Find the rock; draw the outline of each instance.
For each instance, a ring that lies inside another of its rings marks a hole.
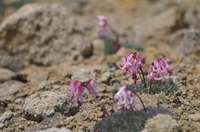
[[[180,30],[173,34],[171,37],[170,41],[171,45],[173,45],[177,46],[176,51],[177,54],[181,57],[183,57],[191,54],[195,54],[200,55],[200,30],[188,29],[190,30]]]
[[[4,114],[0,116],[0,122],[3,123],[7,120],[10,120],[11,119],[13,115],[12,111],[7,111],[3,113]]]
[[[28,4],[21,7],[18,11],[11,15],[6,18],[0,26],[0,54],[10,54],[15,55],[25,61],[36,64],[41,65],[50,65],[66,61],[72,59],[77,55],[81,55],[85,57],[89,57],[93,52],[93,48],[88,37],[83,34],[79,27],[67,8],[65,6],[56,4],[41,4],[34,3],[36,4]]]
[[[178,132],[180,131],[180,127],[175,119],[174,119],[169,115],[157,114],[159,115],[157,115],[152,118],[148,119],[145,125],[145,130],[144,128],[143,132]]]
[[[134,41],[139,44],[150,44],[154,43],[159,40],[163,38],[163,36],[164,36],[175,30],[180,28],[182,24],[181,23],[184,12],[182,9],[172,8],[165,10],[158,14],[153,17],[151,17],[141,21],[134,25],[133,31],[134,37]],[[153,41],[152,39],[153,37]]]
[[[150,106],[146,107],[147,111],[145,113],[143,109],[135,111],[127,110],[126,112],[126,110],[114,113],[114,114],[107,116],[101,120],[96,123],[93,128],[93,132],[131,132],[140,132],[141,127],[142,127],[144,122],[151,117],[156,115],[159,113],[164,114],[168,114],[170,113],[168,109],[166,109],[163,107],[156,107]],[[156,130],[155,132],[157,132]]]
[[[34,77],[30,80],[31,84],[36,85],[37,85],[47,80],[49,76],[49,71],[44,72],[40,73]]]
[[[200,114],[198,113],[199,114],[194,114],[188,115],[188,118],[193,121],[200,121]]]
[[[54,81],[44,81],[38,85],[38,90],[50,90],[52,88],[55,83]]]
[[[27,98],[26,98],[25,102],[23,106],[23,111],[27,119],[40,122],[44,119],[46,118],[53,117],[56,112],[60,113],[66,116],[72,116],[78,112],[78,105],[74,104],[69,98],[66,94],[64,94],[57,92],[46,91],[46,92],[37,93],[33,94]]]
[[[71,130],[64,128],[50,128],[48,129],[35,131],[38,132],[73,132]]]
[[[0,123],[0,130],[2,130],[3,129],[5,125],[2,123]]]
[[[81,82],[87,81],[91,79],[94,79],[95,81],[96,75],[96,74],[92,72],[88,69],[82,69],[76,72],[72,75],[71,79],[74,80],[83,81]]]
[[[188,26],[192,27],[191,26],[194,28],[200,28],[200,22],[199,24],[200,20],[198,18],[197,13],[198,15],[198,11],[194,10],[194,8],[192,9],[187,9],[184,17],[184,21],[188,24]]]
[[[55,113],[52,117],[48,117],[44,119],[41,123],[45,124],[49,127],[55,126],[56,123],[61,122],[67,119],[65,115],[61,115],[63,114],[56,112],[58,113]]]
[[[0,55],[0,67],[1,67],[12,70],[12,71],[17,72],[23,69],[24,67],[24,65],[21,59],[15,56],[15,57],[4,55]],[[0,44],[1,46],[1,42]]]
[[[100,80],[100,82],[104,83],[108,85],[110,85],[110,81],[112,77],[111,78],[110,72],[106,72],[102,74]]]
[[[0,82],[4,82],[11,79],[15,76],[17,75],[13,72],[7,69],[1,68],[0,69],[0,76],[1,74],[0,78]]]
[[[22,86],[22,83],[17,81],[8,81],[6,82],[2,83],[4,84],[0,84],[0,97],[4,97],[3,96],[5,97],[11,95],[12,95],[18,92]]]
[[[10,123],[10,121],[9,121],[12,117],[13,116],[13,112],[9,110],[9,111],[4,112],[0,117],[0,130],[4,128],[4,127],[8,127],[8,126]]]

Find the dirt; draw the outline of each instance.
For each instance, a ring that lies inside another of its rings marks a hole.
[[[62,127],[68,128],[74,132],[89,132],[93,130],[94,124],[104,118],[101,109],[102,104],[107,104],[108,102],[114,105],[115,109],[119,109],[120,106],[113,102],[113,90],[118,90],[120,86],[133,84],[133,81],[130,75],[126,76],[122,74],[123,71],[117,68],[116,64],[122,64],[121,60],[127,53],[137,51],[133,48],[129,48],[121,47],[116,54],[106,55],[103,51],[103,44],[102,40],[98,39],[95,27],[95,21],[94,16],[98,14],[103,14],[107,16],[109,24],[119,33],[126,33],[129,39],[134,41],[134,37],[132,35],[132,28],[142,21],[149,20],[160,12],[164,11],[171,7],[178,8],[182,6],[186,10],[195,10],[197,13],[197,20],[200,20],[200,11],[198,7],[198,0],[189,1],[185,0],[181,2],[162,0],[161,1],[155,0],[132,0],[105,0],[100,2],[96,0],[87,2],[71,1],[64,2],[62,1],[57,2],[67,5],[65,6],[72,12],[74,17],[83,27],[89,38],[94,38],[92,42],[93,46],[93,55],[88,58],[84,58],[83,56],[78,56],[76,59],[48,66],[44,66],[32,64],[25,64],[25,68],[16,74],[20,77],[13,80],[21,81],[22,80],[19,75],[24,75],[26,79],[22,82],[23,86],[14,93],[5,96],[1,96],[0,101],[0,115],[7,111],[11,110],[13,112],[13,116],[5,123],[4,121],[4,126],[0,131],[11,132],[11,131],[22,132],[32,132],[43,129],[55,127],[61,128]],[[173,46],[169,43],[171,35],[180,29],[189,29],[191,28],[199,30],[198,26],[194,23],[190,23],[185,20],[186,25],[189,24],[189,26],[182,25],[174,31],[167,31],[161,34],[164,36],[159,37],[159,32],[153,32],[153,36],[149,36],[144,40],[137,42],[145,42],[139,44],[144,47],[144,51],[139,51],[143,57],[145,75],[149,66],[154,60],[162,57],[166,57],[173,71],[172,77],[179,88],[176,92],[163,92],[156,94],[149,94],[141,93],[139,94],[146,106],[161,106],[167,109],[172,113],[172,117],[178,122],[183,132],[200,132],[200,119],[194,117],[200,116],[200,58],[198,54],[192,53],[180,57],[175,49],[177,45]],[[35,93],[39,93],[45,91],[51,91],[64,93],[66,96],[70,96],[67,92],[73,75],[82,69],[88,69],[95,75],[94,79],[98,88],[98,92],[99,98],[95,100],[90,94],[84,98],[83,105],[79,107],[79,112],[74,115],[61,120],[55,120],[51,123],[44,121],[39,122],[26,119],[22,109],[24,103],[26,98]],[[137,110],[142,109],[142,106],[138,98],[136,98],[136,106]],[[40,84],[45,81],[53,82],[49,85],[44,85],[44,87],[40,87]],[[17,9],[9,6],[4,15],[10,14],[7,10],[12,9],[15,11]],[[109,110],[111,109],[111,105],[104,105]],[[157,24],[162,23],[162,20],[155,23]],[[109,36],[114,36],[110,31]]]

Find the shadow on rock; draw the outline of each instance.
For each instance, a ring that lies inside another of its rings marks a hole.
[[[93,128],[93,132],[125,132],[129,131],[136,132],[140,132],[140,130],[144,128],[144,123],[150,118],[158,114],[166,114],[171,115],[172,113],[170,110],[165,108],[161,106],[159,107],[149,106],[145,109],[147,109],[147,111],[146,113],[143,109],[138,111],[132,111],[128,110],[113,114],[104,118],[100,121],[95,124]]]

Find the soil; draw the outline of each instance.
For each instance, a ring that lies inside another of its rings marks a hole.
[[[118,89],[124,85],[129,85],[133,83],[130,75],[126,76],[122,74],[123,71],[117,68],[116,64],[122,65],[121,58],[125,56],[127,53],[137,51],[133,48],[129,48],[121,47],[116,54],[107,55],[103,51],[103,41],[97,38],[97,34],[95,30],[95,21],[94,16],[98,14],[103,14],[107,16],[109,20],[108,22],[117,33],[125,33],[128,35],[128,39],[133,40],[135,39],[131,36],[131,27],[135,26],[139,22],[143,21],[154,16],[160,12],[167,9],[171,6],[178,8],[181,6],[187,6],[186,10],[193,9],[197,12],[197,17],[200,21],[200,10],[198,7],[198,0],[189,1],[185,0],[180,3],[166,0],[132,0],[103,0],[100,3],[98,0],[84,1],[65,1],[67,2],[59,1],[55,3],[62,3],[70,10],[77,21],[86,29],[85,32],[90,38],[94,38],[92,42],[94,50],[93,51],[93,55],[88,58],[80,56],[73,60],[49,66],[45,66],[30,64],[25,64],[25,68],[18,73],[17,74],[25,76],[25,81],[20,77],[14,80],[20,81],[23,83],[23,87],[14,94],[0,98],[0,115],[7,111],[11,110],[14,114],[5,127],[1,131],[9,132],[13,131],[18,132],[32,132],[38,130],[54,127],[64,127],[76,132],[89,132],[93,130],[94,124],[104,118],[101,109],[102,104],[107,104],[108,102],[114,105],[115,109],[119,109],[120,106],[113,102],[113,91]],[[171,92],[164,92],[153,94],[139,93],[146,107],[149,106],[161,106],[172,112],[172,117],[177,120],[178,123],[181,127],[181,131],[186,132],[200,132],[200,120],[190,116],[194,114],[200,116],[200,56],[195,53],[191,53],[181,58],[175,49],[176,46],[170,44],[170,37],[175,31],[170,32],[166,32],[162,38],[156,39],[160,32],[156,32],[152,38],[147,38],[142,45],[145,49],[142,51],[138,51],[143,55],[144,71],[146,75],[148,67],[154,60],[162,57],[166,57],[173,71],[172,77],[179,89],[173,93]],[[74,115],[62,120],[55,121],[51,123],[43,121],[41,122],[33,121],[26,119],[22,109],[25,99],[34,93],[39,93],[43,91],[53,91],[67,93],[71,80],[71,78],[76,72],[82,69],[89,69],[95,76],[95,80],[98,91],[99,98],[96,100],[90,95],[84,98],[83,105],[79,107],[79,112]],[[47,88],[38,89],[34,82],[37,75],[41,75],[41,80],[53,82],[51,87]],[[8,15],[18,9],[14,7],[8,7],[2,17],[2,21]],[[136,98],[136,110],[143,109],[138,98]],[[198,26],[191,23],[187,29],[191,28],[198,29]],[[104,105],[109,110],[111,109],[111,105]],[[36,0],[34,2],[44,3],[48,1],[40,1]],[[150,40],[155,43],[146,43]],[[183,28],[183,27],[175,29],[176,31]],[[144,11],[144,7],[149,7]],[[114,36],[111,32],[109,36]]]

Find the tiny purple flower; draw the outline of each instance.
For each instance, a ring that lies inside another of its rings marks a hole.
[[[132,61],[133,55],[132,53],[129,53],[127,56],[122,58],[122,61],[124,65],[123,67],[120,67],[120,65],[117,66],[121,69],[123,69],[123,75],[126,75],[127,71],[130,71],[132,65]]]
[[[98,21],[96,27],[96,28],[98,32],[100,38],[104,39],[106,36],[108,28],[107,21],[107,17],[103,15],[98,15],[94,18]]]
[[[122,106],[121,110],[122,108],[122,110],[130,108],[131,109],[133,109],[135,107],[135,103],[134,94],[124,86],[121,86],[119,90],[114,97],[114,101],[117,101],[119,105],[120,103]]]
[[[163,85],[164,84],[166,83],[166,79],[167,77],[165,75],[166,72],[170,73],[169,74],[170,77],[172,74],[172,70],[169,66],[166,59],[164,58],[163,58],[159,60],[155,60],[151,65],[148,71],[148,81],[151,83],[153,83],[154,80],[162,80]]]
[[[130,74],[131,72],[132,78],[134,81],[135,84],[137,80],[137,70],[142,70],[143,67],[142,62],[142,55],[139,53],[130,53],[128,54],[127,55],[127,56],[122,58],[122,61],[124,66],[122,68],[119,64],[118,67],[121,69],[123,69],[123,75],[126,75],[129,70]]]
[[[170,77],[172,74],[172,70],[169,66],[166,59],[164,58],[163,58],[160,60],[162,64],[162,69],[166,69],[169,74]]]
[[[83,82],[78,81],[74,80],[71,81],[70,87],[68,91],[70,93],[71,99],[75,99],[80,106],[81,106],[83,102],[82,95],[84,91],[85,87],[86,87],[90,94],[94,95],[96,99],[97,98],[98,98],[97,92],[94,80],[90,79],[89,81]]]
[[[97,87],[96,89],[95,83],[93,79],[90,79],[90,80],[86,82],[85,86],[89,92],[89,93],[94,95],[96,99],[97,97],[98,99],[97,91]]]
[[[84,88],[81,83],[81,82],[74,80],[72,80],[70,85],[69,92],[71,96],[71,99],[75,99],[80,106],[81,106],[83,101],[82,96],[84,89]]]

